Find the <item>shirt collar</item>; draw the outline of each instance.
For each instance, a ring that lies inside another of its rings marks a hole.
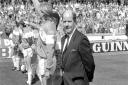
[[[69,39],[68,44],[69,44],[74,33],[76,29],[77,28],[74,28],[72,33],[69,35]]]
[[[69,36],[70,39],[73,35],[76,29],[76,26],[73,30],[73,31]]]

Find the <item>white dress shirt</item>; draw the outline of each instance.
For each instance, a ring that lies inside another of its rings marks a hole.
[[[69,44],[74,33],[76,29],[75,27],[73,31],[69,36],[69,41],[66,37],[64,44],[62,52],[63,51],[64,51],[67,43],[69,46]]]

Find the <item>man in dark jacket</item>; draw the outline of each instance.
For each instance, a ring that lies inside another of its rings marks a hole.
[[[125,31],[125,34],[128,38],[128,22],[127,20]]]
[[[92,51],[89,40],[88,39],[85,35],[79,32],[76,27],[76,17],[75,13],[71,10],[66,10],[63,15],[63,21],[64,29],[63,29],[65,34],[62,38],[61,40],[62,50],[61,48],[62,55],[61,53],[62,61],[62,77],[63,78],[58,81],[58,85],[89,85],[89,81],[90,83],[93,79],[94,72],[95,68],[95,65],[92,53]]]

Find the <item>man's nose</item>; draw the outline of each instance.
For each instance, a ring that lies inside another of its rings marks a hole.
[[[69,23],[67,22],[66,21],[65,26],[69,26]]]

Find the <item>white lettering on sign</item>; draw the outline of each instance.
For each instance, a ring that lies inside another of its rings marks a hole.
[[[114,42],[111,42],[110,50],[111,52],[114,51]]]
[[[124,46],[123,44],[123,48],[124,52],[126,50],[128,50],[128,42],[124,41],[126,42],[123,42]]]
[[[100,43],[94,43],[92,46],[94,52],[101,52],[101,50]]]
[[[9,49],[7,48],[0,48],[0,57],[9,57]]]
[[[109,47],[109,42],[105,42],[107,43],[101,43],[102,47],[102,50],[105,52],[109,51],[110,47],[109,49],[110,45]]]
[[[9,46],[10,44],[10,40],[8,39],[4,39],[4,42],[5,46]]]
[[[122,51],[122,42],[115,42],[116,46],[115,44],[115,51],[119,51],[118,50]]]
[[[128,51],[128,41],[110,41],[112,42],[108,41],[110,42],[100,42],[92,43],[92,46],[93,52],[107,52],[120,51]]]
[[[0,57],[10,57],[11,55],[12,50],[10,46],[13,44],[11,40],[7,39],[0,39]]]

